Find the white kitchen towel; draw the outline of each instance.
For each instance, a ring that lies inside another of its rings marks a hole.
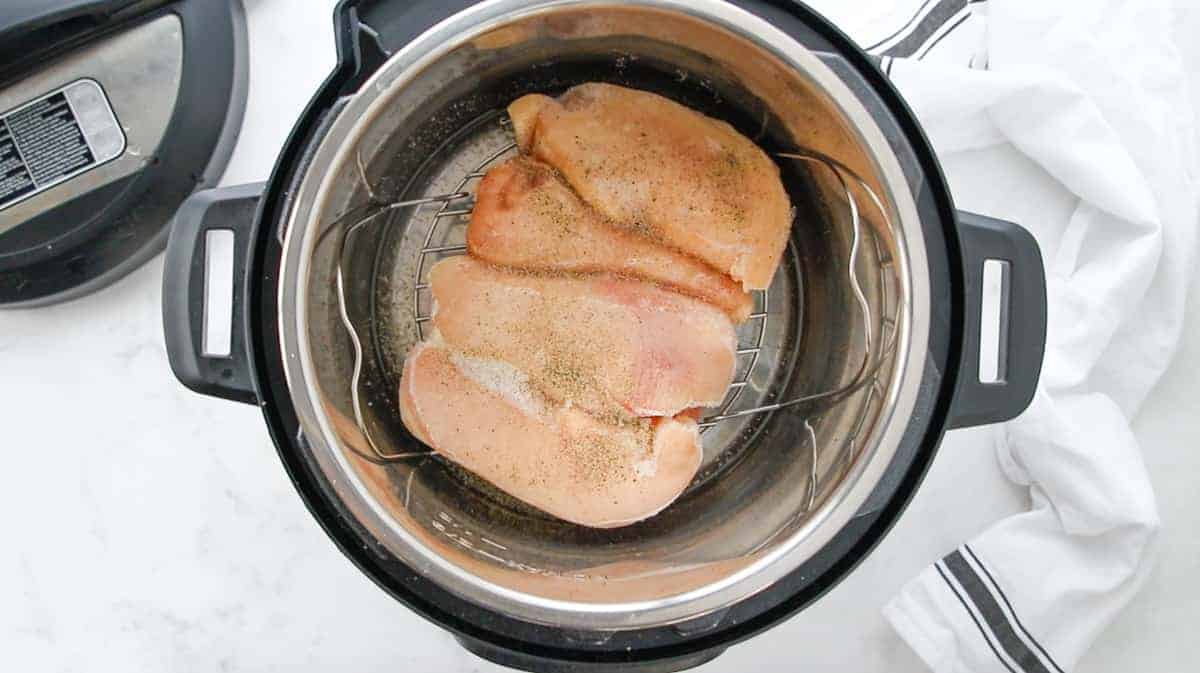
[[[815,2],[875,53],[922,123],[943,163],[958,207],[1022,223],[1038,237],[1047,267],[1050,321],[1046,356],[1037,398],[1026,414],[996,430],[999,461],[1008,478],[1029,488],[1031,510],[999,522],[945,556],[905,586],[883,611],[894,627],[936,673],[1067,672],[1135,592],[1148,571],[1159,522],[1152,490],[1129,421],[1171,360],[1179,338],[1187,280],[1196,247],[1198,176],[1194,121],[1183,65],[1171,38],[1173,3],[1163,0],[896,0],[853,7],[827,0]],[[874,20],[853,15],[868,10]]]

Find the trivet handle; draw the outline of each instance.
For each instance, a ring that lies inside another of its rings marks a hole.
[[[1011,420],[1025,410],[1035,394],[1042,366],[1047,331],[1047,306],[1045,273],[1039,245],[1028,231],[1016,224],[960,210],[958,214],[958,233],[963,255],[964,299],[963,354],[949,420],[949,428],[974,426]],[[1000,291],[996,324],[999,328],[997,362],[992,376],[981,376],[981,345],[984,328],[984,282],[995,283]],[[1001,262],[995,268],[998,273],[985,278],[985,263],[990,260]]]
[[[257,403],[245,319],[245,278],[251,244],[251,236],[264,183],[256,183],[196,192],[183,203],[175,216],[165,256],[163,287],[163,314],[166,348],[172,371],[184,385],[199,393],[252,404]],[[228,333],[218,328],[227,322],[230,327]]]

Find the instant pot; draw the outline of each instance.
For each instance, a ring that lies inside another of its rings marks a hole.
[[[695,666],[797,612],[845,577],[885,534],[915,491],[946,429],[1008,420],[1024,410],[1034,393],[1044,350],[1046,311],[1044,270],[1035,240],[1017,225],[955,210],[939,166],[914,117],[871,59],[819,16],[799,3],[763,0],[499,0],[470,2],[361,0],[336,8],[338,64],[299,120],[267,183],[199,192],[179,209],[167,248],[163,301],[168,353],[177,378],[197,392],[260,406],[285,468],[311,512],[349,559],[393,597],[455,635],[473,653],[502,664],[534,671],[676,671]],[[461,252],[473,187],[488,168],[513,152],[506,104],[531,91],[554,94],[586,81],[605,81],[657,92],[732,124],[775,157],[797,213],[784,263],[739,334],[739,375],[724,404],[705,418],[702,471],[677,502],[650,520],[608,531],[573,526],[525,506],[428,451],[401,424],[396,400],[402,361],[429,316],[428,269],[438,259]],[[983,368],[985,278],[999,297],[992,323],[998,347]],[[232,331],[214,330],[220,309],[232,306]],[[231,249],[232,268],[213,261],[221,247]]]

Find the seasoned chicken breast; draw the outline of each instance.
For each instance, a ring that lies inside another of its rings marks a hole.
[[[652,516],[670,504],[692,480],[702,460],[696,421],[690,417],[627,420],[620,423],[603,422],[575,408],[544,404],[525,376],[505,363],[462,356],[442,346],[420,343],[410,352],[401,379],[400,406],[405,425],[426,444],[509,494],[564,520],[592,527],[618,527]]]
[[[733,377],[736,357],[736,333],[728,315],[707,303],[644,282],[608,276],[544,276],[499,269],[468,257],[455,257],[438,262],[431,271],[430,280],[435,306],[431,323],[451,347],[473,357],[505,362],[529,376],[532,384],[553,401],[576,404],[596,415],[673,416],[689,408],[715,405],[721,400]]]
[[[558,100],[534,93],[514,101],[508,109],[521,150],[557,169],[586,202],[612,220],[702,260],[740,283],[745,290],[767,288],[784,251],[791,224],[791,206],[777,167],[763,151],[729,125],[652,93],[599,83],[588,83],[571,88]]]
[[[520,156],[491,169],[480,183],[467,235],[468,248],[472,255],[496,264],[538,271],[611,272],[652,281],[709,302],[726,311],[735,322],[742,322],[749,316],[753,305],[751,296],[727,276],[694,259],[664,247],[645,237],[620,228],[583,202],[549,166]]]

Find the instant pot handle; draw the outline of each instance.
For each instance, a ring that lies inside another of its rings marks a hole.
[[[173,222],[165,257],[163,285],[163,314],[166,348],[172,371],[184,385],[199,393],[252,404],[257,403],[251,368],[251,359],[243,322],[245,273],[252,244],[251,236],[264,182],[196,192],[181,205]],[[220,329],[227,322],[230,330]]]
[[[1014,418],[1026,409],[1035,394],[1044,355],[1047,324],[1046,279],[1039,245],[1028,231],[1013,223],[959,210],[957,227],[963,253],[965,304],[962,360],[947,427],[956,428],[1000,422]],[[998,289],[999,303],[989,320],[999,327],[996,361],[985,372],[981,371],[981,346],[985,317],[985,281],[993,290]],[[986,262],[992,262],[990,272],[985,279]]]

